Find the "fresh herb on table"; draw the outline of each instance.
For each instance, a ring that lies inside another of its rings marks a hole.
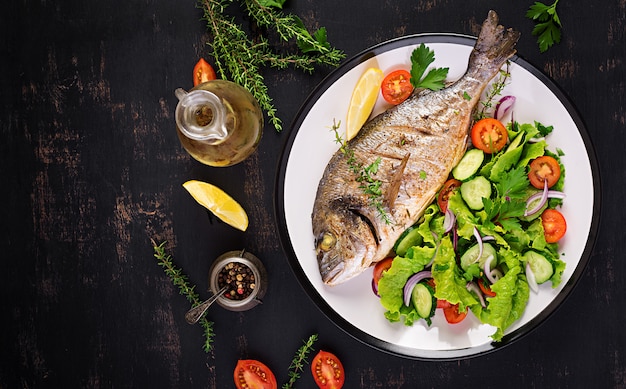
[[[297,379],[300,379],[300,374],[303,370],[305,364],[308,363],[307,358],[309,353],[314,350],[313,345],[318,339],[318,335],[313,333],[309,338],[297,351],[289,367],[289,381],[282,386],[282,389],[291,389],[295,383]]]
[[[369,197],[371,205],[375,207],[386,224],[390,224],[391,220],[384,207],[381,188],[382,182],[375,177],[382,159],[377,158],[374,162],[366,166],[358,162],[354,156],[354,151],[350,149],[345,140],[338,132],[341,122],[334,121],[331,129],[335,135],[335,142],[339,144],[341,153],[346,157],[349,168],[356,176],[355,180],[360,183],[359,188]]]
[[[199,0],[199,7],[203,9],[205,21],[212,37],[211,41],[207,43],[211,50],[220,76],[224,79],[231,77],[233,81],[248,89],[255,97],[268,116],[270,121],[278,132],[282,130],[282,122],[278,116],[261,73],[262,67],[266,66],[281,69],[291,66],[311,74],[317,65],[337,66],[345,56],[342,51],[332,48],[327,39],[326,28],[320,28],[312,34],[306,29],[301,19],[294,15],[282,13],[281,9],[286,0],[240,0],[241,4],[258,27],[274,29],[283,42],[294,40],[300,51],[293,53],[279,53],[273,50],[268,39],[262,35],[250,37],[234,19],[224,14],[225,10],[234,0]]]
[[[538,36],[537,41],[541,52],[545,52],[556,43],[560,43],[562,25],[556,9],[559,0],[555,0],[550,6],[540,2],[535,2],[529,9],[526,14],[527,18],[531,19],[535,22],[535,26],[532,32],[532,35]]]
[[[202,302],[198,294],[195,290],[195,286],[190,285],[186,275],[178,268],[174,264],[171,256],[165,252],[165,247],[166,241],[158,245],[153,240],[154,256],[158,261],[158,265],[161,266],[174,285],[178,287],[181,295],[185,296],[192,305],[193,308]],[[203,347],[204,351],[207,352],[211,351],[214,334],[213,329],[213,322],[209,321],[203,316],[198,322],[203,328],[205,341]]]
[[[411,55],[411,60],[412,64],[411,71],[411,82],[415,89],[429,89],[434,91],[442,89],[445,85],[445,80],[447,76],[449,68],[436,68],[432,69],[424,76],[425,71],[428,67],[435,59],[434,51],[430,49],[423,43],[413,51]]]

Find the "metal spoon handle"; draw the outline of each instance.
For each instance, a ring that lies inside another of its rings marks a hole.
[[[228,286],[224,286],[221,290],[202,303],[190,309],[185,315],[186,320],[189,324],[193,324],[197,323],[204,314],[211,304],[212,305],[226,290]]]

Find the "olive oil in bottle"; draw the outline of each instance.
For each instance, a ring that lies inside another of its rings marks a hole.
[[[255,151],[261,138],[263,127],[263,114],[258,102],[246,89],[235,83],[224,80],[213,80],[197,85],[188,92],[180,88],[175,92],[179,100],[176,110],[177,133],[183,146],[192,157],[204,164],[216,167],[224,167],[233,165],[242,161]]]

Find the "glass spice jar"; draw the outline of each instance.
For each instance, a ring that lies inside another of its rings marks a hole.
[[[230,251],[223,254],[214,261],[209,271],[209,285],[211,292],[216,293],[225,286],[227,286],[226,291],[217,299],[217,303],[228,310],[235,311],[244,311],[252,308],[261,303],[267,288],[267,273],[261,261],[251,253],[242,250],[240,251]]]

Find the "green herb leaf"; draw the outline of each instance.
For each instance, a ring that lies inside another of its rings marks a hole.
[[[309,338],[297,351],[289,367],[289,381],[280,388],[285,389],[291,389],[297,380],[300,376],[300,374],[303,370],[304,366],[307,362],[307,357],[310,352],[314,350],[313,347],[314,343],[318,340],[318,335],[313,333]]]
[[[379,166],[382,161],[380,157],[369,165],[365,166],[361,163],[357,162],[354,156],[354,152],[347,144],[344,138],[337,132],[341,124],[334,121],[331,129],[335,135],[335,142],[340,144],[340,150],[345,157],[349,168],[356,176],[355,181],[362,183],[359,187],[369,198],[371,206],[375,207],[386,224],[390,224],[391,220],[385,209],[382,199],[382,181],[374,177],[378,171]]]
[[[429,65],[433,63],[435,59],[434,51],[429,49],[423,42],[420,46],[413,50],[411,57],[412,66],[411,69],[411,83],[416,88],[423,88],[433,90],[441,90],[445,85],[445,81],[449,68],[438,68],[432,69],[424,76],[425,73]]]
[[[561,39],[561,31],[562,25],[557,13],[556,8],[559,0],[555,0],[554,3],[549,6],[540,2],[535,2],[529,9],[526,14],[526,17],[535,21],[535,26],[531,34],[538,37],[537,41],[541,52],[545,52],[556,43],[559,43]]]
[[[183,274],[182,270],[176,267],[173,263],[172,257],[165,252],[165,241],[158,245],[153,241],[154,256],[157,260],[158,265],[162,267],[167,276],[169,277],[173,284],[179,288],[179,293],[187,298],[187,299],[192,305],[192,307],[199,305],[201,302],[200,297],[195,290],[195,285],[191,285],[188,280],[186,275]],[[213,322],[209,321],[203,316],[198,323],[202,326],[205,339],[203,347],[204,351],[208,353],[212,350],[214,333],[213,328]]]
[[[301,20],[295,15],[281,12],[285,0],[252,0],[239,2],[253,22],[263,29],[273,30],[282,42],[295,41],[300,49],[289,52],[274,50],[267,37],[263,35],[252,37],[231,17],[224,12],[231,7],[232,0],[199,0],[198,4],[204,10],[204,19],[212,39],[207,42],[214,60],[218,74],[223,79],[228,79],[248,89],[258,101],[260,105],[277,131],[282,131],[282,121],[278,116],[262,73],[263,66],[281,69],[291,67],[312,73],[318,65],[337,66],[346,55],[342,51],[332,48],[327,41],[325,29],[321,28],[312,35],[308,32]]]
[[[273,7],[281,9],[286,1],[287,0],[257,0],[260,5],[266,7]]]

